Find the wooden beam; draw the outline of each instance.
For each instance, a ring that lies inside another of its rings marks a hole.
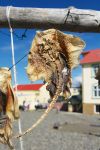
[[[88,10],[77,9],[73,7],[70,7],[66,9],[59,9],[41,8],[25,8],[11,7],[10,10],[10,16],[11,26],[14,28],[30,28],[43,29],[54,28],[65,31],[82,32],[100,32],[100,11]],[[0,7],[0,28],[8,28],[8,23],[6,14],[7,8],[7,7]]]

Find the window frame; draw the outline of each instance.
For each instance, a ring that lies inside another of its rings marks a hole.
[[[92,64],[91,67],[92,65],[91,70],[91,77],[94,78],[95,78],[96,74],[98,71],[100,67],[100,63],[96,63],[98,64]]]
[[[92,87],[92,97],[96,99],[100,98],[100,86],[99,86],[96,84],[95,83]]]
[[[100,112],[97,112],[96,109],[97,105],[99,105],[100,108],[100,104],[95,104],[94,105],[94,113],[96,114],[100,114]]]

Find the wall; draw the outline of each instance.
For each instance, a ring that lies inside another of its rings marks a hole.
[[[92,66],[88,65],[83,65],[82,72],[82,84],[83,98],[83,103],[90,103],[91,95],[91,68],[90,67]]]
[[[88,104],[84,103],[83,104],[83,113],[85,114],[89,114],[90,115],[94,114],[94,104],[92,104],[86,103]]]
[[[26,101],[27,104],[30,104],[30,109],[35,109],[34,106],[34,105],[36,98],[36,94],[39,92],[37,91],[19,91],[17,92],[18,100],[19,105],[23,105],[23,101]]]
[[[93,114],[94,112],[94,104],[100,104],[100,98],[93,98],[93,95],[92,90],[93,84],[96,84],[97,86],[98,82],[98,81],[92,77],[92,70],[91,65],[87,64],[84,64],[82,67],[82,90],[83,96],[82,94],[83,104],[83,112],[86,113],[90,114],[88,113]]]
[[[40,91],[40,93],[38,97],[39,100],[40,98],[41,103],[47,103],[50,98],[49,93],[46,89],[47,84],[46,84],[42,86],[39,91]]]

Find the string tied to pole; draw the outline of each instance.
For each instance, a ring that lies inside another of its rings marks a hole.
[[[6,14],[8,22],[10,32],[11,42],[12,58],[13,69],[14,77],[14,82],[16,89],[15,87],[16,93],[17,95],[17,82],[16,71],[15,60],[14,47],[14,41],[13,34],[13,30],[11,26],[10,17],[10,13],[12,6],[7,6],[6,10]],[[18,125],[19,129],[19,133],[22,133],[21,126],[21,121],[19,118]],[[20,146],[21,150],[24,150],[23,145],[23,141],[21,136],[20,141]]]

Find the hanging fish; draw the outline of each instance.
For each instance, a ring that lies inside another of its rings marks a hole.
[[[34,81],[40,79],[44,79],[47,84],[47,89],[49,92],[52,100],[50,104],[44,113],[34,125],[22,134],[18,135],[17,137],[24,135],[29,132],[39,124],[47,115],[49,111],[53,108],[56,101],[59,95],[63,95],[65,97],[66,101],[71,95],[70,89],[72,81],[71,76],[71,72],[73,68],[77,67],[77,66],[79,63],[79,56],[81,52],[85,45],[84,41],[83,41],[78,37],[72,36],[74,35],[65,34],[55,29],[44,30],[46,31],[37,32],[37,33],[32,43],[32,45],[28,56],[28,60],[27,73],[30,80]]]
[[[17,97],[16,97],[12,87],[11,84],[11,71],[10,73],[9,68],[0,68],[0,142],[4,144],[8,144],[8,145],[10,149],[14,149],[14,148],[10,139],[12,136],[12,123],[14,120],[19,118],[19,113],[18,102]]]

